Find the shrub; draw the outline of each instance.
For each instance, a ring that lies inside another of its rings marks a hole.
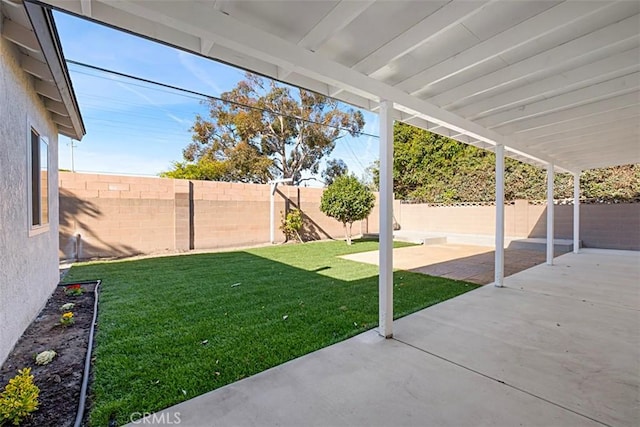
[[[32,368],[25,368],[18,371],[18,375],[11,379],[0,396],[0,425],[9,422],[16,426],[31,413],[37,410],[38,402],[39,389],[33,382],[34,376],[30,374]]]
[[[287,239],[296,239],[302,242],[302,240],[299,233],[302,228],[303,224],[303,215],[301,210],[294,208],[285,215],[283,214],[280,228],[284,233]]]

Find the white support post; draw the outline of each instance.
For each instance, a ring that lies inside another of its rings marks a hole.
[[[278,179],[269,181],[270,187],[270,242],[275,245],[275,194],[279,183],[290,183],[293,181],[292,178],[286,178],[282,179]]]
[[[548,163],[547,168],[547,217],[546,226],[547,230],[546,243],[546,265],[553,265],[554,251],[554,166],[552,163]]]
[[[580,176],[581,172],[579,171],[574,174],[574,195],[573,218],[573,252],[577,254],[580,248]]]
[[[277,183],[271,181],[270,186],[270,243],[275,244],[275,192],[277,187]]]
[[[393,103],[382,99],[380,103],[379,121],[380,125],[380,149],[380,177],[379,181],[380,193],[379,257],[379,326],[378,333],[386,338],[391,338],[393,334],[393,217],[393,119],[392,115]]]
[[[495,166],[496,186],[495,190],[496,210],[495,243],[495,270],[494,283],[496,287],[504,287],[504,145],[498,144],[495,148],[496,162]]]

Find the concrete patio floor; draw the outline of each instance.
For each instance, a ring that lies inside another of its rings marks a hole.
[[[539,265],[506,278],[504,289],[486,286],[396,321],[394,339],[384,340],[371,331],[154,414],[157,421],[179,414],[182,426],[582,426],[598,425],[640,426],[640,252],[587,250],[579,254],[566,254],[556,259],[554,266]]]
[[[411,271],[484,285],[494,281],[495,251],[490,247],[464,244],[445,243],[441,244],[420,245],[394,249],[393,268]],[[546,262],[546,253],[541,251],[520,249],[505,249],[505,277],[521,271]],[[377,265],[379,260],[379,251],[370,251],[343,256],[343,258],[355,261]]]

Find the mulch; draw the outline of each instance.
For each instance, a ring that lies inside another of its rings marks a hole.
[[[34,427],[52,426],[61,427],[73,426],[78,408],[86,354],[94,307],[94,284],[82,286],[85,291],[81,296],[66,296],[62,286],[57,287],[38,316],[26,330],[0,369],[0,389],[4,389],[9,380],[15,376],[20,369],[30,367],[35,383],[40,389],[38,410],[20,425]],[[60,307],[69,301],[75,304],[73,310],[75,323],[69,326],[62,326],[59,322],[61,314]],[[35,364],[35,355],[46,350],[53,350],[58,354],[50,364],[42,366]]]

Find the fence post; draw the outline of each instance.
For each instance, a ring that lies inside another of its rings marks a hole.
[[[175,179],[174,182],[174,250],[181,251],[189,251],[191,244],[191,217],[190,182],[186,180],[181,180]]]

